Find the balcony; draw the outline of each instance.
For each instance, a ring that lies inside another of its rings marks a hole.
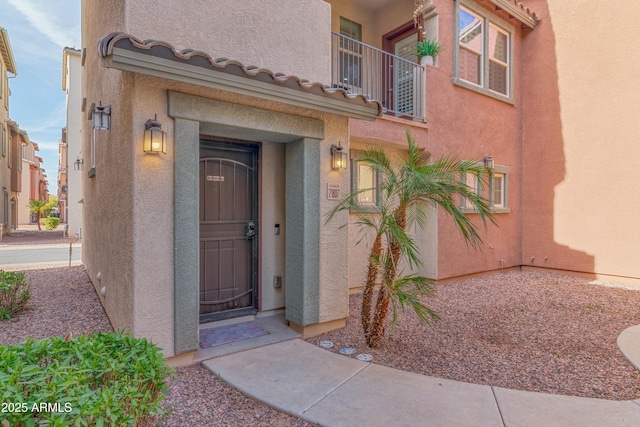
[[[425,122],[425,70],[423,66],[332,31],[332,65],[331,88],[341,88],[352,94],[362,94],[371,99],[380,101],[384,108],[385,114]]]

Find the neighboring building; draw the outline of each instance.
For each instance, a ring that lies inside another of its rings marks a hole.
[[[13,146],[11,134],[9,127],[9,101],[10,91],[8,82],[9,72],[15,77],[17,70],[12,50],[7,31],[0,25],[0,147],[0,225],[1,233],[6,234],[17,225],[11,220],[16,218],[12,214],[11,202],[15,203],[13,196],[16,192],[12,190],[18,186],[12,176],[12,166],[17,167],[12,164],[12,150]]]
[[[59,143],[58,168],[57,182],[58,188],[57,196],[58,198],[58,210],[61,223],[66,223],[68,214],[67,199],[68,190],[67,175],[68,168],[67,167],[68,162],[67,137],[67,132],[66,128],[62,128],[62,135]]]
[[[39,162],[36,158],[36,153],[39,149],[37,144],[30,140],[27,145],[23,146],[22,153],[22,180],[21,191],[18,196],[18,228],[22,225],[27,225],[35,222],[34,216],[29,210],[30,201],[33,200],[34,188],[32,184],[32,180],[35,175],[34,170],[39,169]]]
[[[67,47],[63,51],[62,89],[66,94],[66,125],[65,130],[66,162],[60,165],[66,170],[66,197],[65,217],[69,236],[81,236],[82,220],[83,183],[82,177],[84,166],[84,160],[82,152],[82,123],[84,115],[82,110],[81,61],[81,51],[76,49]]]
[[[451,220],[440,211],[431,213],[427,230],[416,234],[427,277],[443,279],[507,268],[538,267],[610,277],[616,280],[640,280],[640,265],[635,247],[640,232],[629,228],[640,207],[627,188],[640,177],[633,137],[639,125],[629,116],[640,88],[622,72],[610,72],[616,54],[629,59],[629,71],[638,67],[640,59],[625,57],[624,30],[639,21],[638,11],[615,19],[626,25],[601,25],[593,35],[585,33],[606,13],[605,5],[579,0],[568,6],[558,0],[529,0],[525,6],[516,0],[427,0],[417,17],[427,36],[446,46],[434,65],[418,66],[415,45],[423,36],[413,23],[414,0],[290,0],[238,2],[228,0],[157,3],[152,11],[138,2],[124,1],[109,3],[82,1],[85,61],[82,69],[86,119],[101,105],[110,113],[110,128],[103,131],[82,120],[83,152],[88,153],[84,179],[83,261],[113,325],[153,339],[170,356],[197,350],[199,323],[235,315],[284,311],[289,325],[308,336],[342,326],[348,314],[348,292],[361,286],[368,250],[355,244],[358,229],[344,212],[325,225],[325,216],[336,204],[329,190],[339,188],[343,194],[377,179],[357,163],[361,150],[372,145],[399,154],[406,148],[405,128],[411,132],[428,156],[456,155],[466,159],[494,159],[490,189],[484,190],[500,225],[483,232],[484,250],[470,251]],[[166,132],[166,154],[145,154],[146,124]],[[331,169],[330,146],[339,144],[351,154],[347,170]],[[606,62],[583,52],[605,53]],[[596,120],[593,115],[606,115],[609,121]],[[612,116],[610,108],[626,120]]]
[[[20,213],[24,210],[28,211],[28,207],[20,206],[19,201],[19,197],[23,190],[22,186],[23,182],[23,176],[28,174],[28,169],[25,174],[22,161],[25,149],[30,143],[29,138],[27,133],[19,128],[18,124],[10,120],[6,123],[9,131],[9,164],[11,171],[11,179],[9,200],[10,208],[10,228],[14,229],[18,228]]]

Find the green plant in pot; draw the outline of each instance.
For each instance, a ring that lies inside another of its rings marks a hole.
[[[431,60],[427,59],[427,63],[433,66],[433,59],[445,48],[434,40],[430,39],[426,39],[417,43],[417,55],[421,58],[431,58]]]

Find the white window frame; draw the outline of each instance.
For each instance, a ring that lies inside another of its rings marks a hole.
[[[476,194],[482,196],[482,193],[480,185],[480,181],[475,173],[467,173],[464,177],[464,181],[466,185],[472,189]],[[462,197],[461,210],[463,212],[471,213],[476,211],[475,207],[470,202],[466,197]]]
[[[374,185],[371,189],[373,190],[374,201],[371,203],[362,204],[358,201],[360,207],[352,207],[350,211],[367,212],[380,212],[381,199],[378,186],[381,178],[379,172],[372,170]],[[364,155],[363,151],[351,150],[351,177],[352,191],[357,191],[366,188],[361,188],[360,183],[359,175],[360,166],[369,167],[361,161]]]
[[[462,178],[466,184],[474,190],[477,195],[485,197],[492,213],[509,213],[510,209],[508,206],[508,180],[510,171],[510,167],[495,165],[489,174],[489,180],[488,190],[485,185],[484,188],[477,176],[472,173],[468,173]],[[475,207],[469,202],[467,198],[461,197],[460,210],[464,213],[476,213]],[[501,200],[495,201],[495,183],[494,178],[498,175],[502,176],[501,195]],[[476,166],[482,166],[479,162]],[[484,192],[488,193],[486,197]]]
[[[454,37],[454,69],[453,84],[464,87],[494,98],[513,104],[514,68],[513,60],[514,56],[514,40],[515,28],[509,24],[478,5],[466,0],[455,0]],[[480,85],[464,79],[460,75],[459,64],[460,66],[459,51],[461,47],[459,40],[460,38],[460,12],[461,8],[482,21],[482,37],[483,46],[481,52],[475,52],[481,55]],[[499,32],[507,36],[507,64],[495,58],[489,58],[489,40],[490,28],[494,28]],[[508,81],[506,86],[507,92],[506,94],[493,90],[489,86],[489,67],[490,61],[507,67],[507,77]]]
[[[339,86],[346,90],[353,90],[358,93],[361,92],[363,81],[363,55],[361,43],[362,43],[362,24],[346,17],[340,15],[340,26],[339,31],[341,35],[356,41],[358,44],[347,40],[347,46],[339,45],[338,48],[337,75],[340,81]],[[359,28],[359,34],[354,34],[351,32],[348,34],[343,33],[342,28],[343,21],[349,25]]]
[[[508,196],[510,168],[505,166],[500,166],[496,165],[491,172],[489,184],[489,205],[493,213],[509,213],[510,209],[508,203]],[[502,176],[501,193],[501,200],[495,200],[495,176]]]

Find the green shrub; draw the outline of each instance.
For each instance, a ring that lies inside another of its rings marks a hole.
[[[101,333],[74,338],[68,341],[61,337],[41,340],[28,340],[16,345],[0,346],[0,403],[6,407],[0,408],[0,425],[23,426],[47,425],[52,426],[140,426],[155,425],[163,412],[159,405],[167,388],[166,378],[171,374],[158,347],[144,339],[133,338],[130,334],[118,333]]]
[[[60,218],[54,217],[49,217],[44,219],[45,229],[48,230],[53,230],[57,228],[60,222]]]
[[[30,298],[29,286],[26,281],[24,273],[20,272],[6,272],[0,269],[0,320],[9,318],[14,314],[21,310]]]

